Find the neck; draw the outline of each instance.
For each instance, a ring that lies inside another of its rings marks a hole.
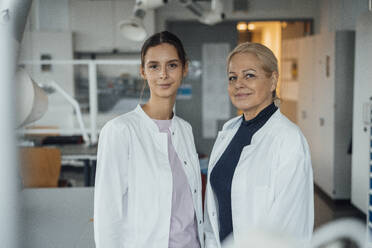
[[[244,117],[246,121],[254,119],[260,112],[271,104],[273,103],[273,101],[269,101],[254,108],[244,111]]]
[[[175,97],[169,98],[159,98],[155,99],[151,97],[150,97],[149,101],[141,107],[144,111],[150,118],[160,120],[168,120],[172,118],[174,104],[175,102]]]

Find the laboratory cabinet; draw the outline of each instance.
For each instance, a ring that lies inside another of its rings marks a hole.
[[[310,147],[315,184],[332,199],[350,199],[351,185],[351,155],[352,127],[352,110],[353,96],[355,31],[337,31],[329,33],[323,33],[298,39],[298,108],[298,124],[306,137]]]
[[[353,123],[352,164],[351,203],[367,214],[368,204],[368,197],[371,193],[370,176],[371,176],[370,167],[372,164],[372,151],[371,130],[369,114],[368,112],[371,112],[372,82],[372,12],[368,12],[357,18],[356,31],[355,68],[354,86]]]

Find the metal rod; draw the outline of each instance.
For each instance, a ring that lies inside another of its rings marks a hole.
[[[34,61],[27,60],[19,62],[19,64],[26,65],[43,65],[47,64],[60,65],[87,65],[91,64],[100,65],[140,65],[142,61],[138,60],[52,60]]]
[[[83,134],[81,129],[77,128],[66,128],[58,129],[52,128],[54,129],[20,129],[15,132],[20,135],[29,134],[49,134],[54,133],[64,135],[68,135]],[[99,131],[100,130],[97,130],[97,134]]]
[[[50,81],[51,85],[60,93],[64,96],[64,97],[73,107],[77,115],[78,122],[81,130],[82,136],[83,134],[83,139],[86,145],[90,145],[90,143],[91,143],[88,135],[83,121],[81,112],[80,107],[77,101],[72,97],[61,87],[55,82],[54,81]]]
[[[92,144],[96,144],[98,140],[97,131],[97,116],[98,112],[97,89],[97,70],[96,65],[94,62],[90,62],[89,65],[89,104],[90,108],[89,109],[90,113],[91,131],[91,140]]]

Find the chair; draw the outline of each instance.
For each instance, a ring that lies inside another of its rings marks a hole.
[[[59,149],[55,148],[33,147],[29,147],[20,149],[20,154],[21,174],[24,187],[28,188],[49,187],[58,187],[58,180],[60,175],[61,167],[61,153]]]

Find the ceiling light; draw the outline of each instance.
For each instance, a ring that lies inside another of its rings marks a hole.
[[[243,22],[238,22],[237,26],[236,27],[237,30],[239,31],[243,31],[247,30],[247,23]]]
[[[124,37],[130,40],[139,42],[144,40],[146,38],[147,34],[146,30],[143,23],[144,18],[147,10],[154,9],[163,5],[167,3],[167,0],[136,0],[135,6],[133,12],[133,17],[128,20],[123,20],[118,23],[119,30]]]
[[[119,22],[118,26],[121,33],[124,37],[130,40],[139,42],[144,40],[146,38],[147,34],[146,30],[143,24],[143,19],[137,17],[133,17],[129,20],[124,20],[120,22]]]
[[[255,24],[251,23],[249,24],[248,24],[247,28],[249,28],[247,29],[251,31],[255,29]]]

